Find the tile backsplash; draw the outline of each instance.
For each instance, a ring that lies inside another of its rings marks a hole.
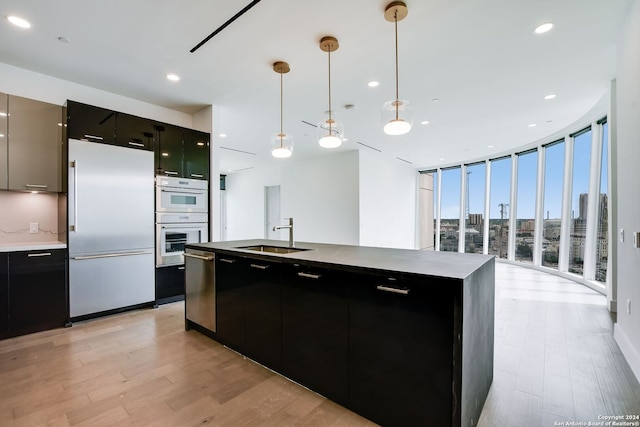
[[[66,222],[64,217],[64,194],[40,193],[36,194],[10,191],[0,191],[0,244],[60,241],[65,241],[64,223]],[[38,232],[32,233],[31,224],[37,224]]]

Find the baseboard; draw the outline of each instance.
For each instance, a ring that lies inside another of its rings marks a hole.
[[[615,323],[614,326],[614,338],[631,368],[636,378],[640,381],[640,354],[629,339],[624,330],[619,327],[619,324]]]

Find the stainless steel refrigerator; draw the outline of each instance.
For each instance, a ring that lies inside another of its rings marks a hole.
[[[70,317],[75,318],[151,302],[155,300],[154,219],[154,165],[153,152],[91,142],[69,139],[68,212],[69,283]]]

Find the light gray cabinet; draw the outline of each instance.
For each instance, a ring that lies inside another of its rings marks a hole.
[[[7,120],[8,106],[7,95],[3,93],[0,93],[0,189],[7,189],[7,184],[8,174],[7,167],[8,163],[7,158]]]
[[[8,101],[9,118],[8,123],[8,163],[8,190],[62,192],[62,138],[63,110],[62,106],[10,95]]]

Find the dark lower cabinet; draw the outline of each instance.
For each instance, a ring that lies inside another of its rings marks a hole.
[[[283,267],[282,307],[283,373],[297,382],[335,401],[346,405],[348,397],[348,308],[348,280],[345,274],[333,270],[290,264]]]
[[[162,304],[183,300],[185,292],[185,265],[176,265],[172,266],[160,267],[156,268],[156,304]]]
[[[230,256],[223,254],[216,254],[215,265],[216,300],[216,336],[219,341],[238,351],[242,351],[245,343],[245,318],[244,313],[245,297],[245,281],[241,264],[241,258]]]
[[[349,408],[384,426],[414,426],[419,425],[442,426],[452,425],[452,400],[461,396],[453,396],[454,332],[454,306],[451,294],[453,286],[447,286],[446,279],[433,279],[433,283],[418,283],[396,277],[373,276],[362,274],[350,286],[349,341]]]
[[[265,365],[278,369],[281,365],[282,345],[281,306],[281,264],[269,262],[260,260],[242,259],[245,282],[245,355]]]
[[[68,320],[66,281],[66,251],[62,249],[53,250],[15,252],[9,253],[9,321],[10,335],[15,336],[64,326]]]
[[[8,253],[0,253],[0,339],[3,339],[9,336],[9,304],[8,281]]]

